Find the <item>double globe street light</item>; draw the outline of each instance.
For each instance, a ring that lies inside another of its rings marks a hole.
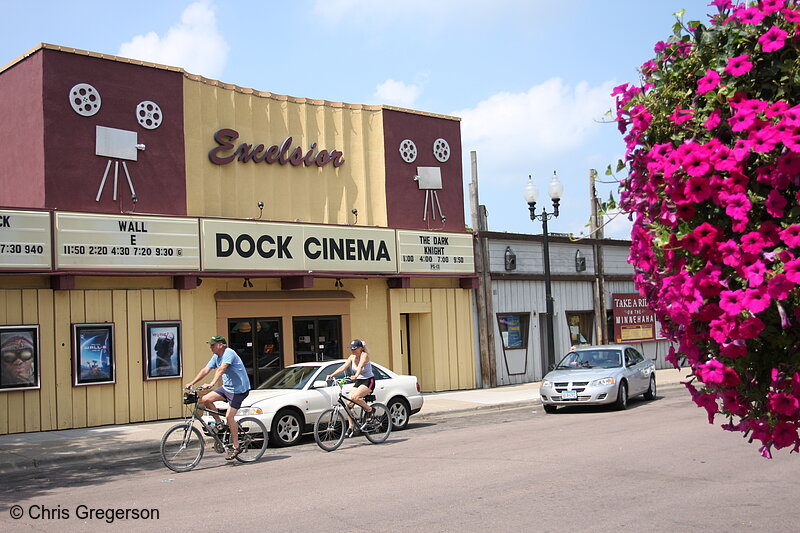
[[[560,200],[565,190],[555,171],[547,189],[553,205],[553,211],[549,213],[543,207],[540,214],[536,215],[536,205],[539,194],[538,188],[530,175],[524,191],[525,200],[528,204],[531,220],[541,220],[543,228],[543,254],[545,281],[547,352],[548,361],[545,368],[555,363],[554,332],[553,321],[554,307],[551,289],[551,279],[549,249],[548,227],[547,223],[550,218],[558,217]]]

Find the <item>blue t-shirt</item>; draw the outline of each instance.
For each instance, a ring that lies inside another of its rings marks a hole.
[[[222,383],[225,390],[232,393],[244,393],[250,391],[250,382],[244,364],[236,352],[227,346],[221,357],[213,354],[207,365],[208,368],[215,369],[226,363],[229,365],[222,375]]]

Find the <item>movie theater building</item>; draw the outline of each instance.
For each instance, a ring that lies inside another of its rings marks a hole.
[[[209,360],[209,336],[221,333],[244,360],[254,386],[288,364],[343,357],[352,338],[364,339],[373,360],[397,372],[417,374],[423,392],[475,388],[472,290],[476,285],[471,234],[465,232],[460,126],[457,118],[383,106],[358,105],[284,96],[238,87],[186,73],[183,69],[42,44],[0,69],[0,301],[0,434],[169,419],[182,415],[181,388]]]

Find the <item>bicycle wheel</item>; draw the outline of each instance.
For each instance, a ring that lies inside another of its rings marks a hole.
[[[319,447],[328,452],[336,450],[342,443],[344,439],[347,423],[338,408],[329,408],[323,412],[315,423],[314,428],[314,438]]]
[[[236,456],[236,460],[245,463],[254,462],[261,458],[267,449],[268,433],[264,424],[259,420],[253,417],[247,417],[237,420],[239,445],[243,450]]]
[[[190,422],[175,425],[168,430],[161,439],[160,448],[160,453],[162,460],[167,467],[176,472],[185,472],[194,468],[202,458],[205,446],[204,440],[198,428]]]
[[[384,404],[378,403],[372,403],[372,419],[366,423],[366,427],[364,427],[363,432],[367,439],[371,442],[377,444],[381,443],[387,440],[391,432],[392,426],[392,422],[391,417],[387,408]]]

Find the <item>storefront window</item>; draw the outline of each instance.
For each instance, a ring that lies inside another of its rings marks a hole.
[[[498,314],[497,316],[500,334],[501,334],[504,349],[526,349],[528,342],[529,318],[529,313],[517,313],[513,314]]]
[[[593,335],[593,311],[567,311],[566,314],[571,345],[575,346],[580,345],[587,345],[592,343]]]

